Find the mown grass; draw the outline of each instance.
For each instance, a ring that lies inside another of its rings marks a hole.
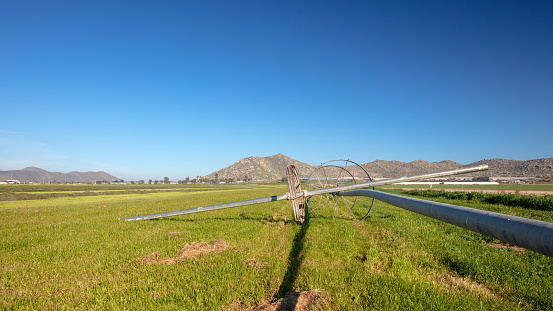
[[[488,246],[499,241],[382,203],[376,203],[370,217],[357,227],[348,219],[334,218],[332,209],[321,210],[317,215],[320,221],[312,219],[303,226],[296,225],[289,204],[283,201],[149,221],[126,222],[119,218],[282,194],[287,191],[285,185],[213,185],[200,188],[184,187],[182,191],[167,191],[68,197],[0,202],[0,308],[9,309],[105,309],[220,310],[253,308],[263,301],[276,301],[291,289],[305,290],[320,289],[327,295],[324,309],[347,310],[371,309],[378,310],[405,309],[453,310],[474,310],[553,309],[551,290],[553,286],[553,259],[531,252],[523,252],[507,247],[500,248]],[[174,264],[146,264],[140,259],[157,252],[160,258],[174,257],[188,242],[213,242],[223,239],[229,247],[223,252],[206,254]],[[477,207],[507,213],[520,213],[527,217],[550,221],[552,212],[479,203]],[[450,203],[475,207],[475,202],[446,200]]]

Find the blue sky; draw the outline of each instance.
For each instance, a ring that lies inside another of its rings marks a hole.
[[[280,153],[313,165],[341,157],[363,164],[377,159],[411,161],[422,159],[429,161],[453,160],[465,165],[485,158],[531,159],[553,157],[553,1],[107,1],[0,1],[0,171],[35,166],[52,171],[104,171],[127,180],[171,178],[175,180],[207,174],[250,156],[267,156]]]

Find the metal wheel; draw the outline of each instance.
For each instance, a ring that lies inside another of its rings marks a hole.
[[[347,197],[339,196],[334,193],[319,195],[313,196],[308,199],[308,209],[309,217],[312,217],[322,222],[331,218],[333,222],[338,218],[348,219],[352,220],[357,224],[368,216],[374,203],[374,199],[363,197]],[[356,183],[371,181],[372,179],[366,170],[355,162],[348,160],[332,160],[322,164],[311,173],[305,183],[305,190],[311,190],[341,186]]]
[[[302,192],[301,185],[296,169],[294,165],[289,165],[286,169],[286,175],[287,173],[289,191],[288,194],[288,199],[292,207],[294,214],[295,219],[298,224],[303,225],[305,218],[305,199],[303,196],[298,198],[296,195],[297,193]]]

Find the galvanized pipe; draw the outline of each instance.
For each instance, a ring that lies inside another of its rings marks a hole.
[[[412,198],[371,190],[357,190],[337,193],[338,195],[347,196],[367,196],[408,210],[494,238],[515,245],[537,252],[553,258],[553,223],[535,220],[465,207]]]
[[[146,215],[133,217],[123,218],[123,220],[131,221],[136,220],[147,220],[159,218],[175,216],[194,213],[210,211],[216,210],[236,207],[270,202],[284,200],[288,199],[288,194],[281,195],[261,198],[253,199],[227,203],[199,207],[180,210]]]
[[[377,181],[373,181],[335,187],[325,188],[308,191],[306,191],[305,196],[311,196],[344,191],[353,190],[371,187],[398,183],[405,182],[422,180],[430,178],[434,178],[467,173],[486,170],[488,169],[488,165],[482,165],[480,166],[451,170],[434,173],[422,174],[418,175],[408,176],[397,178],[393,178]],[[298,197],[300,196],[298,193]]]
[[[486,170],[489,168],[486,164],[481,166],[473,167],[418,175],[387,179],[379,181],[359,183],[335,187],[325,188],[308,191],[296,192],[296,198],[307,197],[318,195],[365,188],[376,186],[398,183],[403,182],[422,180],[429,178],[433,178]],[[229,208],[249,205],[262,203],[266,203],[274,201],[285,200],[289,198],[288,194],[275,196],[221,204],[220,204],[173,211],[147,215],[124,218],[122,219],[127,221],[138,220],[146,220],[195,213]]]

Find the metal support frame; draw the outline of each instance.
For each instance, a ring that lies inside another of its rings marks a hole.
[[[371,190],[354,190],[356,191],[339,192],[338,195],[345,196],[367,196],[404,209],[417,213],[466,229],[515,245],[537,252],[553,258],[553,223],[524,218],[460,206],[400,196],[379,191]]]

